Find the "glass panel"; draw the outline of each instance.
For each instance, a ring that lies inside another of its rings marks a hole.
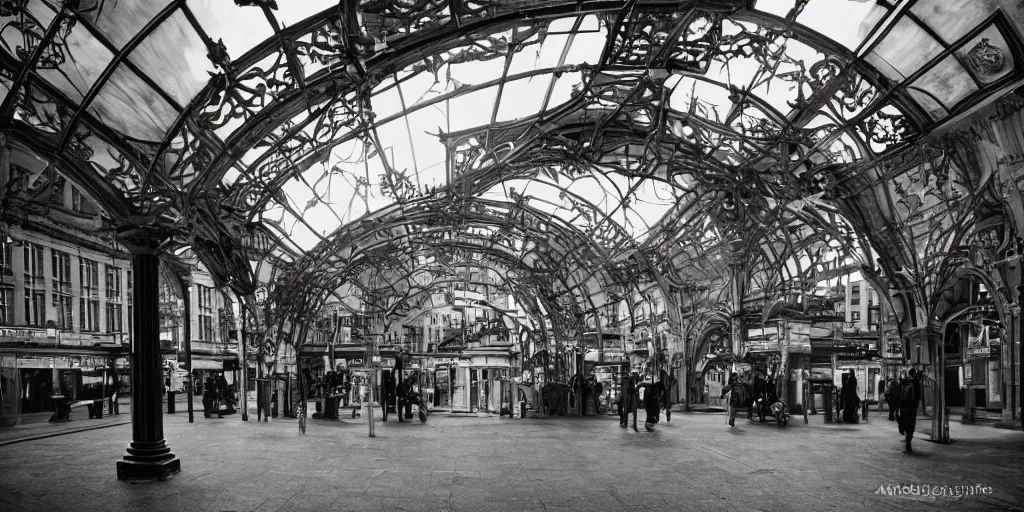
[[[828,37],[849,49],[854,50],[867,38],[871,31],[888,12],[886,8],[873,2],[865,2],[861,0],[811,0],[803,9],[796,21]]]
[[[69,35],[64,28],[58,30],[52,51],[59,69],[38,69],[39,76],[59,89],[73,101],[79,103],[114,56],[89,32],[85,25],[75,24]]]
[[[94,115],[102,122],[126,136],[134,139],[156,141],[162,140],[166,131],[175,120],[178,114],[168,103],[149,87],[133,72],[121,64],[116,69],[106,84],[87,110]]]
[[[956,53],[982,83],[991,83],[1009,74],[1013,68],[1013,55],[1003,35],[995,25],[991,25],[980,34],[958,49]]]
[[[229,55],[233,60],[240,57],[251,49],[274,35],[273,30],[262,10],[254,7],[240,7],[233,2],[228,2],[221,0],[189,0],[187,5],[191,9],[199,23],[213,41],[223,39]]]
[[[582,72],[578,72],[564,73],[556,79],[546,110],[549,110],[569,102],[575,93],[582,88],[583,77]]]
[[[968,73],[953,56],[948,56],[912,84],[912,86],[930,93],[944,103],[947,108],[951,108],[968,95],[978,89]]]
[[[909,10],[948,43],[952,43],[965,35],[980,24],[986,17],[995,11],[991,3],[975,0],[918,0]]]
[[[497,87],[493,86],[485,89],[460,96],[450,101],[451,118],[449,119],[452,132],[456,132],[485,125],[489,123],[496,96]]]
[[[166,20],[139,46],[130,54],[129,59],[151,78],[182,106],[187,105],[191,100],[210,80],[210,73],[216,71],[207,56],[207,49],[202,40],[192,27],[183,13],[179,10]]]
[[[910,95],[921,107],[930,116],[933,121],[941,120],[947,116],[948,112],[944,106],[931,96],[920,90],[910,86],[907,90]]]
[[[300,0],[302,1],[278,2],[279,8],[272,12],[276,19],[281,23],[282,27],[294,25],[322,11],[333,8],[337,8],[338,4],[337,0]]]
[[[165,0],[119,0],[114,2],[109,1],[89,2],[84,2],[79,12],[82,17],[93,23],[101,34],[113,43],[114,47],[121,48],[145,26],[162,9],[170,3]],[[92,3],[90,7],[85,6]]]
[[[918,25],[908,18],[904,17],[899,20],[892,29],[871,53],[873,55],[889,64],[904,78],[919,70],[923,65],[938,55],[943,49],[941,45]]]
[[[0,103],[2,103],[10,91],[13,86],[13,82],[0,74]]]
[[[552,79],[553,75],[542,75],[528,79],[516,80],[506,83],[502,92],[496,121],[500,122],[524,118],[537,114],[540,109]]]
[[[755,9],[781,17],[786,17],[789,12],[795,7],[795,0],[756,0]]]
[[[577,34],[574,39],[566,58],[565,63],[570,65],[589,64],[599,64],[607,37],[607,31],[603,26],[601,32]]]
[[[35,42],[41,40],[43,35],[55,16],[55,12],[40,0],[30,0],[26,6],[25,12],[20,16],[0,16],[0,44],[3,50],[15,59],[20,62],[23,56],[28,55],[31,49],[35,47]]]

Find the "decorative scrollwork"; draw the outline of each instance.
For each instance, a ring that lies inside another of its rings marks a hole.
[[[978,43],[967,52],[965,61],[972,71],[984,77],[993,76],[998,75],[1005,67],[1006,63],[1006,59],[1005,55],[1001,49],[991,44],[987,38],[982,38]]]

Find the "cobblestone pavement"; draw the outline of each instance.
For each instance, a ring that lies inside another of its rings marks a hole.
[[[724,414],[675,414],[652,433],[621,430],[614,417],[507,419],[434,415],[428,423],[377,423],[375,439],[368,438],[366,420],[310,421],[306,435],[299,434],[296,420],[276,419],[269,423],[241,422],[238,416],[187,423],[186,414],[164,415],[168,443],[182,461],[183,473],[166,482],[126,483],[115,480],[115,461],[122,456],[130,436],[129,424],[0,447],[0,510],[155,510],[188,511],[220,510],[461,511],[579,510],[583,511],[698,510],[824,511],[829,510],[1007,510],[1024,503],[1024,432],[951,424],[952,446],[916,440],[914,456],[901,453],[901,441],[893,424],[878,415],[867,425],[822,425],[820,416],[782,428],[738,420],[736,428],[728,428]],[[991,493],[957,498],[877,494],[880,486],[889,485],[965,486],[978,484],[991,488]]]

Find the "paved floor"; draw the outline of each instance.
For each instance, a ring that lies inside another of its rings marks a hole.
[[[1024,432],[951,424],[954,445],[938,445],[918,440],[915,455],[904,455],[894,425],[879,417],[868,425],[821,425],[820,417],[783,428],[740,421],[730,430],[722,414],[676,414],[653,433],[621,430],[614,417],[516,419],[432,416],[428,423],[377,423],[375,439],[368,438],[366,421],[310,422],[306,435],[299,435],[296,420],[278,419],[269,423],[241,422],[238,415],[219,420],[200,417],[188,425],[186,415],[164,416],[168,441],[182,461],[183,472],[170,481],[131,484],[115,480],[115,465],[130,438],[130,425],[120,426],[0,447],[0,510],[200,510],[502,511],[755,510],[785,511],[862,510],[1011,509],[1024,503]],[[974,486],[991,487],[991,494],[941,498],[876,494],[883,485]]]

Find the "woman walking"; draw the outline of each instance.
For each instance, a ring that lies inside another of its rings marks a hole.
[[[855,374],[850,374],[845,384],[842,389],[843,419],[844,423],[858,423],[858,414],[860,403],[860,399],[857,393],[857,380]]]

